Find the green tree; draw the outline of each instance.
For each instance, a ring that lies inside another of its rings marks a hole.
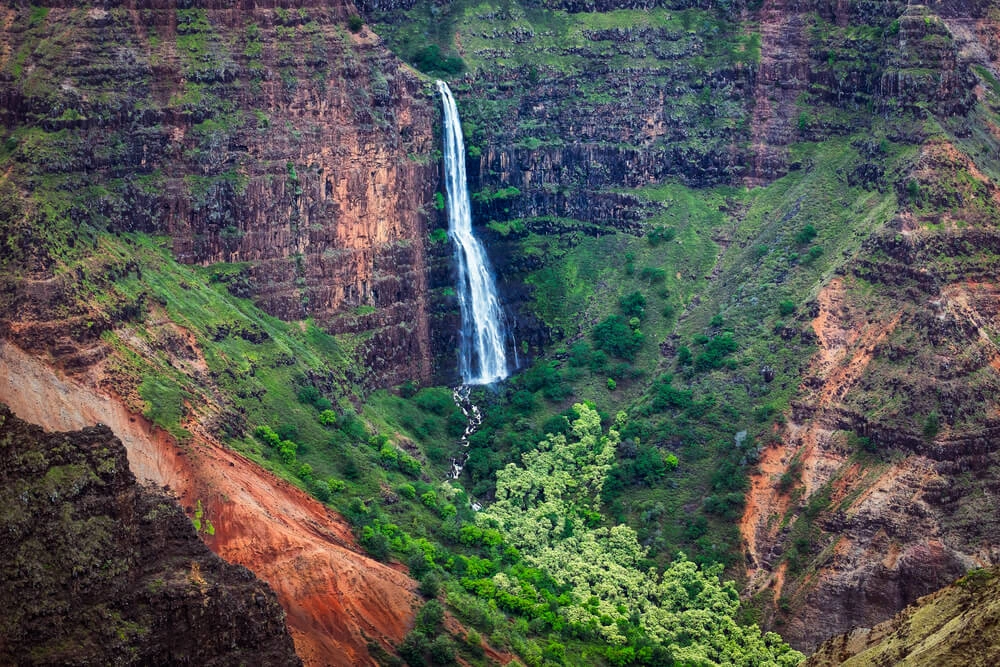
[[[592,334],[596,348],[623,359],[632,361],[643,343],[643,336],[640,332],[632,330],[620,315],[611,315],[594,327]]]
[[[634,291],[620,299],[619,303],[622,311],[627,318],[636,317],[642,319],[645,313],[646,299],[642,293],[638,291]]]
[[[772,633],[762,634],[757,626],[740,626],[734,619],[741,603],[734,583],[720,581],[721,565],[702,569],[681,554],[661,574],[645,568],[647,552],[639,543],[635,531],[624,525],[605,527],[600,520],[600,493],[614,462],[626,416],[621,412],[605,435],[600,416],[594,408],[579,403],[569,433],[547,436],[536,449],[522,454],[520,465],[511,463],[497,473],[496,502],[475,517],[479,528],[497,527],[507,545],[518,550],[523,564],[531,569],[522,571],[520,580],[506,571],[468,584],[516,613],[533,613],[538,589],[566,590],[557,609],[564,622],[587,628],[611,646],[609,660],[630,662],[637,658],[636,647],[652,660],[654,648],[682,664],[752,664],[797,665],[803,656],[791,649]],[[526,582],[524,572],[538,572]],[[646,644],[631,645],[640,636]]]

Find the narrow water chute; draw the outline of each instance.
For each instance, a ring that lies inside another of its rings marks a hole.
[[[507,377],[510,371],[505,347],[509,336],[496,290],[494,278],[484,248],[472,232],[470,200],[466,180],[464,143],[457,107],[450,90],[445,82],[438,81],[437,86],[442,98],[444,113],[444,158],[449,234],[454,243],[458,278],[457,292],[462,320],[458,364],[463,383],[467,385],[490,384]]]

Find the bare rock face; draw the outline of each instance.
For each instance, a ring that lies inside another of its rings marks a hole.
[[[870,628],[861,628],[828,640],[803,664],[809,667],[824,667],[837,665],[924,664],[946,667],[987,666],[996,664],[1000,658],[1000,612],[997,567],[977,570],[939,591],[921,598],[891,619]]]
[[[430,378],[434,370],[429,311],[428,209],[438,178],[432,128],[438,110],[434,93],[397,61],[366,28],[350,33],[346,20],[355,10],[348,4],[303,1],[280,6],[169,2],[109,3],[88,10],[49,2],[32,15],[27,8],[2,9],[2,41],[8,50],[0,82],[1,116],[11,131],[16,167],[10,175],[24,194],[3,196],[6,216],[21,223],[6,231],[22,260],[45,276],[55,259],[38,255],[29,230],[47,214],[60,246],[87,242],[89,226],[167,234],[177,259],[196,264],[236,263],[225,274],[234,293],[252,298],[269,313],[287,320],[313,318],[332,334],[365,334],[356,354],[370,370],[363,380],[371,385]],[[84,192],[69,204],[59,192]],[[16,66],[8,57],[21,54]]]
[[[105,425],[74,432],[50,434],[17,418],[6,406],[0,404],[0,502],[4,539],[0,547],[0,597],[5,611],[0,630],[4,659],[20,665],[63,664],[161,665],[166,664],[230,665],[249,664],[300,665],[285,623],[285,615],[272,590],[242,566],[228,564],[206,548],[176,501],[155,488],[139,486],[129,468],[124,446]]]

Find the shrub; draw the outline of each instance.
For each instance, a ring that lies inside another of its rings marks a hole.
[[[736,492],[731,493],[710,496],[705,499],[704,504],[706,512],[716,515],[728,520],[734,520],[738,518],[742,512],[745,500],[744,494]]]
[[[263,425],[256,428],[254,432],[255,437],[263,443],[271,447],[277,447],[280,443],[281,439],[276,432],[266,425]]]
[[[319,500],[324,503],[329,501],[331,496],[329,485],[326,481],[320,480],[316,480],[311,485],[312,494]]]
[[[612,378],[608,378],[606,384],[607,388],[609,391],[613,391],[617,388],[617,384],[615,380]]]
[[[397,492],[403,497],[411,500],[416,498],[416,493],[415,488],[412,484],[404,483],[397,488]]]
[[[485,652],[482,646],[482,635],[474,629],[470,629],[466,635],[465,640],[466,645],[471,651],[474,657],[481,658]]]
[[[692,360],[692,354],[689,348],[685,346],[680,346],[677,350],[677,360],[679,365],[684,366],[690,364]]]
[[[398,467],[400,471],[412,477],[419,477],[422,470],[422,465],[417,459],[405,453],[401,452],[398,455]]]
[[[425,573],[420,579],[418,589],[423,596],[427,598],[435,598],[440,594],[441,588],[441,581],[439,575],[433,571]]]
[[[580,340],[573,344],[569,352],[569,364],[574,367],[581,367],[587,365],[590,358],[591,349],[586,341]]]
[[[449,636],[445,634],[441,634],[431,641],[428,647],[431,660],[434,664],[441,665],[445,665],[454,664],[456,656],[456,648],[453,642]]]
[[[359,542],[375,560],[384,561],[389,557],[389,540],[381,531],[377,530],[371,526],[365,526],[362,531],[362,534]]]
[[[779,314],[783,316],[787,316],[793,314],[796,309],[796,305],[794,301],[790,300],[783,300],[779,302],[778,307]]]
[[[279,426],[277,430],[277,434],[281,440],[295,440],[298,436],[298,428],[293,424],[286,423]]]
[[[444,611],[442,605],[435,598],[425,603],[417,613],[416,624],[416,628],[427,634],[435,634],[441,630],[444,618]]]
[[[465,63],[460,57],[454,56],[444,56],[441,52],[440,47],[436,44],[429,44],[415,53],[413,59],[415,66],[421,71],[426,73],[435,72],[442,72],[446,74],[460,74],[465,68]]]
[[[658,411],[662,411],[668,408],[675,408],[684,409],[690,407],[693,402],[693,393],[689,390],[684,390],[673,387],[671,383],[673,378],[669,374],[661,377],[659,382],[654,387],[653,392],[652,407]]]
[[[318,417],[318,420],[321,425],[328,426],[335,426],[338,418],[336,413],[331,409],[326,409],[321,412]]]
[[[646,299],[642,293],[638,291],[634,291],[620,299],[619,304],[621,309],[625,316],[630,318],[635,317],[641,319],[644,315],[646,304]]]
[[[397,467],[399,458],[399,452],[394,446],[387,444],[381,447],[379,454],[380,463],[383,468],[390,469],[394,469]]]
[[[554,415],[546,420],[542,426],[542,434],[552,434],[554,435],[568,433],[571,424],[565,415],[560,414],[558,415]]]
[[[670,242],[676,237],[676,230],[672,227],[655,227],[647,233],[647,240],[651,246],[655,247],[662,243]]]
[[[320,410],[327,410],[332,408],[332,404],[327,398],[323,396],[317,388],[311,385],[300,387],[297,393],[297,397],[300,403],[311,405]]]
[[[535,408],[534,396],[532,393],[526,390],[520,390],[513,395],[511,399],[511,406],[519,412],[524,413],[530,412]]]
[[[812,224],[807,224],[796,233],[795,240],[798,245],[805,245],[814,239],[817,235],[817,231]]]
[[[622,317],[617,315],[611,315],[593,328],[592,335],[596,347],[613,355],[630,361],[634,359],[636,353],[642,345],[643,337],[641,333],[633,331]]]
[[[939,432],[940,428],[940,419],[937,412],[931,412],[926,418],[923,425],[923,435],[928,440],[933,440]]]
[[[416,630],[408,634],[398,648],[399,655],[403,658],[410,667],[423,667],[426,663],[423,655],[427,647],[427,640],[424,634]]]
[[[443,417],[454,411],[456,407],[450,392],[446,389],[440,388],[426,388],[417,393],[413,401],[423,410]]]
[[[291,465],[295,462],[297,449],[297,445],[293,441],[287,440],[282,440],[278,447],[279,457],[284,464]]]
[[[665,269],[657,267],[644,267],[640,273],[640,278],[644,281],[650,283],[657,283],[665,281],[667,274]]]
[[[594,350],[590,355],[588,365],[589,368],[592,373],[597,374],[601,373],[607,370],[609,363],[609,357],[603,350]]]
[[[357,33],[361,30],[364,25],[364,21],[359,15],[355,14],[351,14],[348,18],[348,26],[349,30],[353,33]]]
[[[738,348],[737,344],[731,334],[724,333],[713,337],[706,342],[704,351],[695,358],[694,365],[696,370],[701,371],[718,368],[722,366],[724,361],[724,357]]]

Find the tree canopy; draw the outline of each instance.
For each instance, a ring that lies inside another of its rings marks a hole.
[[[605,435],[599,414],[593,407],[578,403],[569,434],[551,435],[539,443],[538,449],[523,454],[520,466],[512,463],[497,473],[496,502],[477,516],[480,527],[499,529],[507,545],[517,548],[524,563],[542,572],[561,590],[559,612],[567,625],[585,635],[597,635],[610,645],[608,658],[620,664],[651,664],[654,652],[667,653],[680,664],[795,665],[803,658],[773,633],[762,633],[757,626],[739,626],[734,618],[740,604],[735,584],[718,579],[723,567],[700,568],[681,554],[663,573],[647,566],[646,553],[632,528],[624,525],[605,527],[600,512],[600,492],[614,459],[626,415],[620,412]],[[496,589],[515,595],[524,594],[524,585],[501,571],[492,577]]]

